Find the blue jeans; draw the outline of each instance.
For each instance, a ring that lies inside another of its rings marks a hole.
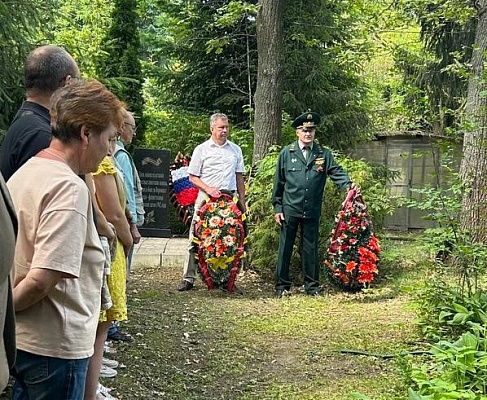
[[[20,350],[18,349],[16,363],[16,372],[15,383],[13,389],[12,400],[83,400],[89,358],[70,360],[37,355]]]

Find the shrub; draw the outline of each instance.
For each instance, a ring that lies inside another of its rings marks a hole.
[[[274,214],[271,202],[271,195],[279,148],[274,146],[259,164],[258,169],[250,181],[247,198],[248,204],[249,228],[249,257],[251,266],[267,280],[273,280],[276,264],[279,239],[279,231],[274,219]],[[343,166],[355,183],[361,187],[363,196],[376,230],[381,228],[384,216],[391,213],[393,209],[385,188],[385,176],[383,168],[373,166],[362,160],[354,160],[338,154],[334,154],[336,161]],[[328,179],[326,185],[321,218],[319,246],[319,254],[321,260],[328,247],[330,235],[334,225],[334,219],[346,195]],[[299,240],[296,240],[290,267],[291,279],[296,283],[301,282],[300,276],[301,270],[299,255]]]

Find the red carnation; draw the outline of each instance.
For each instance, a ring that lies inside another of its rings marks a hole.
[[[354,261],[350,261],[346,264],[345,270],[349,273],[353,271],[357,265],[358,264]]]

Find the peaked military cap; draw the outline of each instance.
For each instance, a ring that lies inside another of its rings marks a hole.
[[[304,128],[308,128],[315,127],[319,124],[321,119],[319,115],[317,113],[309,111],[309,112],[304,113],[297,117],[292,123],[292,127],[296,129],[304,127]]]

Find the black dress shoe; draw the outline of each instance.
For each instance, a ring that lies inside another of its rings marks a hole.
[[[317,288],[319,289],[307,291],[307,295],[318,297],[323,295],[323,292],[321,288]]]
[[[276,289],[274,293],[274,297],[279,298],[283,298],[281,297],[287,296],[287,297],[291,296],[291,292],[289,290],[285,289]]]
[[[109,340],[120,341],[130,343],[132,340],[131,336],[117,329],[114,333],[108,334],[108,336],[107,336]]]
[[[194,285],[193,283],[186,280],[185,280],[178,286],[177,290],[180,291],[187,291],[192,289]]]

